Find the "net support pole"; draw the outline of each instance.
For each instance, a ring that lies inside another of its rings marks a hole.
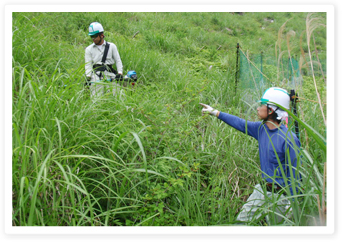
[[[264,86],[263,75],[263,51],[261,51],[260,58],[260,71],[261,71],[260,75],[261,85],[261,89],[264,90]]]
[[[238,81],[239,65],[239,43],[237,43],[237,47],[236,58],[236,66],[235,81],[235,94],[236,96],[237,88]]]
[[[297,106],[298,98],[296,93],[294,89],[293,88],[290,92],[290,100],[292,101],[293,111],[294,115],[297,116]],[[295,126],[295,133],[299,140],[300,137],[299,136],[299,130],[298,121],[295,120],[294,122]]]

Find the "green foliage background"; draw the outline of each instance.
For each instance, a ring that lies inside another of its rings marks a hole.
[[[35,225],[70,226],[76,225],[119,226],[126,225],[203,226],[233,223],[240,208],[260,178],[257,142],[212,118],[201,115],[200,102],[245,118],[255,119],[255,113],[248,111],[240,101],[240,91],[235,95],[236,44],[240,43],[243,49],[255,53],[273,55],[280,27],[288,20],[285,31],[294,30],[297,34],[291,43],[293,53],[300,53],[299,36],[305,29],[306,13],[188,13],[13,13],[13,83],[12,88],[13,104],[13,186],[13,226]],[[116,44],[126,71],[135,69],[140,79],[134,89],[125,88],[125,97],[106,95],[94,103],[84,87],[84,48],[92,43],[87,33],[89,24],[95,21],[101,22],[105,30],[105,39]],[[305,114],[305,121],[324,135],[325,127],[319,117],[319,105],[304,102],[300,105]],[[316,143],[302,141],[317,162],[320,177],[323,172],[324,153],[318,149]],[[315,35],[319,57],[325,58],[326,43],[325,28],[318,28]],[[305,96],[316,99],[311,76],[306,76],[303,87]],[[307,214],[317,216],[317,201],[308,199],[305,206]],[[306,218],[294,221],[294,225],[308,225],[310,220]],[[319,89],[324,99],[326,94],[324,81],[320,80]],[[308,198],[322,192],[316,189],[308,193]],[[270,66],[265,70],[274,75],[274,67]],[[325,21],[325,13],[316,14]],[[312,175],[314,183],[320,179]],[[308,51],[304,43],[303,50]]]

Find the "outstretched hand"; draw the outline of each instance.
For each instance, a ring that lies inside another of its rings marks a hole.
[[[209,113],[209,114],[214,116],[218,116],[219,112],[220,111],[216,110],[210,106],[209,105],[200,103],[200,105],[203,107],[202,111],[202,115],[207,114],[205,113]]]

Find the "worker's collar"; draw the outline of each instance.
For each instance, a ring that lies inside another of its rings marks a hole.
[[[270,132],[271,131],[276,131],[281,128],[282,124],[281,123],[279,124],[274,121],[275,122],[269,121],[265,121],[263,122]]]
[[[97,47],[104,46],[106,43],[105,39],[102,45],[97,45],[94,43],[93,42],[93,47]]]

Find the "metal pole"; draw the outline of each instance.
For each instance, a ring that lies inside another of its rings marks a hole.
[[[235,96],[236,94],[238,80],[239,66],[239,43],[237,43],[237,50],[236,54],[237,58],[236,59],[236,68],[235,83]]]

